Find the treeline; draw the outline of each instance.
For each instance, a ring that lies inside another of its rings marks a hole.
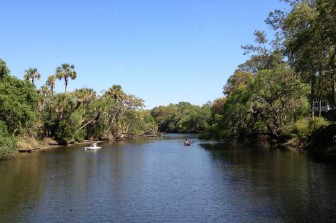
[[[77,75],[73,65],[63,64],[56,68],[55,75],[49,76],[45,85],[38,89],[34,86],[35,81],[40,79],[40,74],[36,68],[26,69],[23,81],[11,75],[9,70],[6,65],[5,61],[0,60],[0,158],[7,158],[13,156],[19,143],[28,146],[34,141],[53,140],[60,144],[68,144],[76,141],[80,142],[85,139],[92,140],[112,140],[120,138],[131,137],[148,134],[156,134],[158,128],[149,111],[144,110],[144,101],[131,94],[126,94],[119,85],[113,85],[100,96],[92,88],[81,88],[71,92],[67,91],[69,80],[75,79]],[[55,93],[54,89],[57,79],[64,80],[65,89],[64,93]]]
[[[336,104],[336,0],[285,0],[291,6],[289,11],[276,10],[270,13],[265,22],[275,30],[275,36],[272,41],[268,40],[264,32],[260,31],[255,31],[256,43],[241,47],[252,56],[244,63],[239,65],[224,87],[224,97],[217,100],[211,105],[211,114],[213,118],[208,127],[200,136],[204,138],[210,138],[221,139],[240,136],[251,136],[264,135],[282,142],[291,142],[296,145],[306,146],[310,143],[324,145],[333,144],[336,133],[334,124],[335,112],[322,113],[322,103],[327,103],[334,111]]]
[[[202,106],[193,105],[187,102],[181,102],[177,104],[170,104],[166,106],[162,106],[156,107],[151,110],[151,115],[155,120],[158,126],[159,132],[176,133],[198,133],[205,130],[208,126],[209,121],[211,116],[210,109],[210,104],[206,104]]]

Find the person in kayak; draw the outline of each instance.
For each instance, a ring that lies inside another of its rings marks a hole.
[[[192,142],[187,139],[185,139],[184,144],[185,145],[187,146],[191,144],[191,143]]]

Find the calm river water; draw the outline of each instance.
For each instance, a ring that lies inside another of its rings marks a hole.
[[[0,222],[125,222],[129,223],[136,222],[142,223],[149,222],[211,222],[215,223],[224,222],[336,222],[336,166],[329,161],[312,159],[309,155],[269,148],[267,145],[241,141],[230,145],[192,139],[193,143],[190,147],[183,146],[183,139],[188,136],[170,134],[157,139],[148,139],[110,144],[104,144],[100,151],[85,151],[82,145],[47,150],[21,155],[17,158],[0,162]]]

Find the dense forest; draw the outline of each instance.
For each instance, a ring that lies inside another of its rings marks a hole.
[[[151,114],[154,119],[158,125],[158,129],[160,132],[177,133],[198,133],[205,130],[208,126],[210,120],[211,114],[210,109],[211,105],[210,103],[200,106],[193,105],[187,102],[181,102],[177,104],[170,104],[167,106],[162,106],[156,107],[151,110]]]
[[[236,70],[230,77],[223,89],[224,97],[216,100],[211,107],[211,115],[213,119],[208,128],[202,133],[200,137],[220,139],[243,136],[258,136],[262,135],[272,139],[298,147],[306,147],[310,145],[332,146],[335,141],[336,129],[335,122],[336,93],[336,0],[286,0],[290,7],[288,12],[277,10],[270,12],[265,22],[274,29],[275,37],[270,41],[264,31],[255,31],[255,44],[250,44],[242,47],[250,57],[245,63],[239,65]]]
[[[252,55],[244,63],[239,65],[223,87],[223,97],[199,107],[186,102],[156,107],[150,110],[145,110],[143,100],[133,95],[125,93],[120,85],[114,85],[100,95],[90,88],[81,88],[71,92],[67,91],[69,81],[74,80],[77,74],[73,65],[63,64],[56,68],[54,75],[49,76],[46,84],[36,90],[35,82],[41,78],[37,68],[30,68],[24,71],[24,81],[12,76],[4,60],[0,60],[0,158],[12,157],[18,147],[26,147],[36,143],[52,141],[59,144],[66,144],[88,140],[111,140],[146,135],[152,135],[158,132],[186,132],[199,133],[199,138],[222,140],[237,137],[263,137],[297,147],[305,147],[312,145],[331,146],[336,143],[336,112],[336,0],[283,0],[289,4],[289,11],[274,10],[265,21],[274,31],[275,35],[270,38],[262,31],[255,31],[255,43],[243,46],[244,54]],[[64,92],[57,94],[54,90],[57,79],[64,81]]]

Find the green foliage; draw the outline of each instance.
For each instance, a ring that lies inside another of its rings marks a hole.
[[[225,139],[231,138],[232,136],[229,131],[224,128],[219,123],[215,123],[209,126],[203,131],[198,134],[198,138],[203,139],[214,139],[219,141]]]
[[[151,110],[151,114],[154,118],[159,127],[159,132],[173,132],[180,133],[178,132],[191,133],[195,133],[199,132],[203,130],[207,127],[208,123],[207,121],[209,120],[211,116],[210,107],[206,105],[202,106],[191,105],[190,103],[186,102],[181,102],[178,104],[170,104],[167,106],[162,106],[156,107]]]
[[[61,144],[69,144],[67,143],[73,142],[74,138],[74,133],[76,129],[69,123],[65,120],[62,120],[59,124],[58,128],[55,134],[56,138],[57,141]]]
[[[131,135],[154,135],[158,132],[158,127],[154,119],[151,115],[149,110],[143,110],[139,111],[133,111],[127,114],[129,115],[127,116],[129,120],[133,120],[129,124],[129,131]]]
[[[37,91],[34,85],[34,80],[41,78],[36,68],[32,68],[25,71],[25,81],[20,80],[15,77],[11,76],[5,62],[0,59],[0,154],[0,158],[10,157],[16,150],[15,137],[37,137],[42,141],[45,137],[52,138],[63,145],[77,141],[81,142],[85,139],[112,139],[147,134],[156,134],[157,130],[157,125],[154,120],[149,111],[143,111],[144,104],[143,100],[132,95],[125,94],[120,85],[114,85],[105,92],[102,96],[98,96],[94,90],[89,88],[76,89],[74,92],[54,94],[55,78],[64,79],[66,92],[69,79],[76,79],[76,73],[73,65],[63,64],[56,69],[56,75],[50,75],[45,85],[44,85]]]
[[[313,131],[317,130],[318,129],[323,128],[329,125],[330,124],[327,120],[322,117],[315,117],[314,119],[310,119],[309,126],[309,128]]]
[[[296,138],[305,139],[309,137],[311,135],[312,131],[310,128],[310,122],[308,119],[304,118],[303,118],[294,123],[289,129],[288,127],[288,132],[284,131],[284,134],[286,134],[291,138]]]
[[[267,21],[276,31],[282,35],[284,47],[284,51],[289,63],[301,77],[306,82],[311,84],[311,93],[310,102],[312,108],[314,100],[321,101],[326,101],[335,108],[336,102],[336,95],[335,91],[336,79],[335,69],[336,65],[335,55],[336,55],[335,47],[336,43],[335,36],[336,30],[335,25],[336,19],[335,7],[336,5],[334,0],[295,1],[290,1],[292,9],[289,13],[284,13],[279,10],[271,14]]]
[[[262,70],[268,70],[273,69],[284,63],[284,56],[281,48],[279,44],[280,40],[278,36],[270,43],[266,36],[265,32],[259,31],[257,29],[254,33],[256,45],[249,44],[241,47],[245,50],[244,54],[254,53],[246,62],[238,66],[241,71],[255,74]]]
[[[319,136],[330,142],[336,141],[334,127],[322,118],[308,118],[309,112],[308,95],[312,109],[313,100],[326,101],[332,106],[336,107],[336,49],[335,28],[336,16],[335,10],[336,4],[335,0],[318,0],[314,1],[286,0],[293,7],[289,13],[278,10],[271,12],[266,22],[276,30],[275,39],[269,43],[264,32],[258,31],[254,33],[257,45],[247,45],[242,47],[246,53],[254,53],[244,64],[239,65],[239,69],[230,77],[224,88],[224,93],[227,97],[214,102],[211,109],[212,113],[209,127],[200,136],[210,138],[232,137],[244,135],[267,134],[279,140],[297,139],[299,138],[303,141],[309,141],[313,135],[313,141],[317,142]],[[287,65],[284,58],[288,59]]]
[[[4,122],[2,121],[0,121],[0,159],[7,159],[14,155],[16,152],[16,142],[14,138],[15,137],[10,136],[10,135],[7,130],[7,128]]]
[[[323,117],[316,117],[318,118],[310,119],[304,118],[299,120],[294,124],[290,130],[291,137],[294,138],[307,139],[317,130],[327,127],[329,124],[328,120],[327,122]]]
[[[50,106],[45,113],[46,123],[46,132],[51,132],[51,136],[55,138],[59,143],[63,144],[67,144],[74,141],[76,140],[74,139],[81,140],[80,134],[76,131],[80,126],[84,118],[85,110],[83,107],[78,106],[79,102],[74,95],[69,93],[63,94],[56,94],[52,100]]]
[[[226,98],[222,98],[215,101],[211,106],[211,120],[208,127],[199,135],[203,138],[207,138],[220,139],[229,138],[241,135],[250,134],[252,129],[251,126],[252,121],[251,118],[250,110],[249,101],[251,97],[250,86],[253,76],[251,73],[242,71],[237,69],[232,76],[228,79],[227,83],[224,88],[224,92],[227,96]]]
[[[18,79],[9,75],[7,75],[0,80],[0,120],[4,121],[7,127],[9,133],[17,136],[22,134],[29,133],[29,130],[33,130],[35,125],[37,121],[37,114],[36,112],[38,97],[37,93],[32,84]]]
[[[227,83],[224,87],[224,89],[223,93],[228,96],[240,89],[245,89],[252,79],[253,78],[253,74],[249,72],[245,72],[241,70],[237,69],[232,76],[231,75],[227,81]]]
[[[258,120],[264,122],[270,135],[278,139],[282,133],[282,129],[286,126],[290,125],[300,118],[307,115],[308,109],[307,97],[309,90],[308,86],[302,83],[299,79],[295,77],[292,70],[285,67],[280,67],[273,70],[265,70],[257,73],[251,86],[252,95],[250,103],[253,116]]]
[[[0,80],[4,77],[10,74],[10,71],[7,67],[6,62],[1,59],[0,60]]]
[[[211,110],[215,112],[212,116],[212,125],[200,136],[218,139],[220,137],[231,137],[262,134],[267,134],[275,138],[280,139],[284,137],[288,132],[287,128],[293,124],[297,120],[306,115],[308,110],[307,96],[309,89],[306,85],[301,82],[300,79],[295,77],[293,71],[285,66],[280,66],[271,70],[263,70],[252,76],[248,73],[240,71],[235,73],[228,79],[228,83],[225,88],[228,96],[218,108],[218,103],[214,103]]]

